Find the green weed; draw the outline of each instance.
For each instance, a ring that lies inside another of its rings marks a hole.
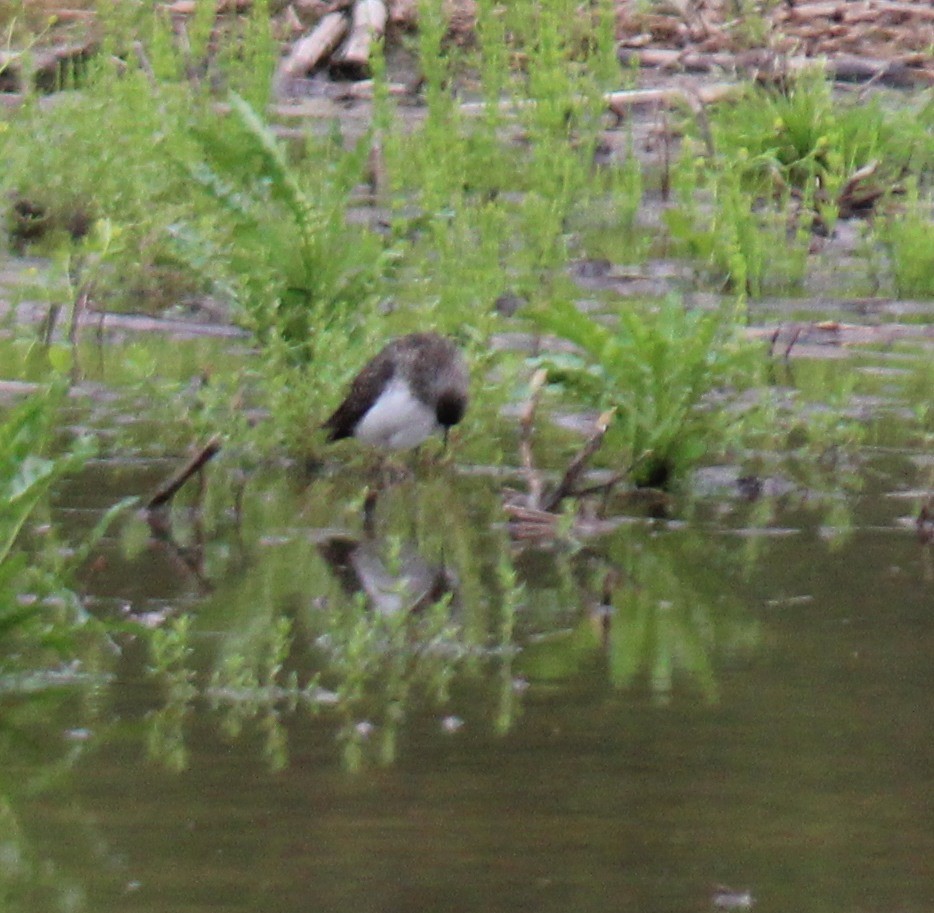
[[[7,166],[0,179],[5,196],[13,201],[4,218],[11,245],[20,250],[66,258],[80,253],[81,243],[98,219],[107,219],[127,244],[127,250],[114,261],[114,269],[102,271],[97,280],[96,299],[108,306],[139,307],[150,292],[158,299],[200,287],[196,277],[181,276],[181,263],[171,255],[166,228],[178,217],[184,193],[181,177],[165,167],[166,148],[185,141],[179,125],[188,117],[192,104],[177,93],[155,93],[145,74],[135,69],[119,77],[103,63],[94,66],[80,95],[63,92],[53,114],[33,99],[10,117],[4,136]]]
[[[834,97],[831,84],[817,68],[800,75],[782,89],[752,88],[736,103],[719,105],[710,112],[710,124],[716,154],[726,163],[739,163],[746,182],[761,192],[790,186],[801,190],[815,183],[829,202],[849,175],[875,160],[883,161],[886,174],[896,175],[931,144],[908,112],[887,113],[878,99],[851,105]]]
[[[549,359],[552,375],[590,405],[617,410],[603,448],[617,465],[627,467],[635,484],[666,487],[675,484],[710,450],[722,450],[737,432],[738,418],[722,403],[713,409],[702,408],[706,399],[715,394],[726,395],[748,386],[756,377],[755,362],[750,359],[751,350],[738,337],[731,312],[688,310],[673,296],[651,305],[621,308],[609,326],[581,313],[570,301],[557,299],[529,314],[539,327],[575,343],[580,353],[559,359]]]
[[[934,222],[932,218],[931,202],[920,200],[917,182],[912,180],[903,210],[885,219],[878,230],[882,240],[889,253],[896,295],[901,298],[934,298]]]
[[[93,442],[81,438],[69,450],[57,455],[52,453],[53,430],[63,390],[57,386],[45,393],[37,393],[8,412],[0,425],[0,503],[4,504],[0,522],[0,672],[32,670],[71,653],[75,630],[88,620],[74,587],[75,574],[125,503],[119,504],[106,513],[80,546],[64,551],[56,540],[54,528],[40,521],[46,512],[51,489],[68,474],[76,471],[94,451]]]
[[[665,223],[677,249],[697,260],[717,285],[734,291],[740,299],[760,297],[765,292],[787,292],[799,289],[806,275],[812,217],[806,212],[795,222],[788,215],[788,196],[776,204],[758,205],[755,197],[743,188],[740,174],[733,170],[725,170],[709,178],[710,207],[700,207],[694,198],[701,193],[699,185],[690,183],[696,174],[690,165],[678,168],[678,183],[687,182],[679,192],[692,199],[687,205],[668,209],[664,213]]]
[[[802,74],[781,89],[749,88],[740,100],[715,106],[709,113],[710,135],[701,156],[699,138],[690,138],[685,144],[673,178],[682,206],[666,211],[667,228],[680,249],[711,267],[715,276],[724,278],[735,291],[757,296],[769,291],[787,292],[799,289],[805,278],[812,227],[829,233],[846,207],[859,206],[860,189],[867,189],[870,209],[880,194],[884,209],[887,194],[901,190],[900,181],[908,174],[924,175],[934,154],[927,107],[884,105],[878,98],[856,104],[837,98],[819,69]],[[920,227],[909,227],[902,237],[920,236],[918,247],[924,246]],[[924,273],[923,257],[906,255],[906,263],[919,262],[918,273]],[[873,186],[848,183],[860,178]],[[904,272],[896,281],[912,282]],[[712,205],[699,205],[708,194]]]
[[[192,267],[200,269],[233,300],[240,316],[262,345],[277,333],[295,360],[307,362],[314,353],[316,340],[330,330],[349,332],[359,328],[373,312],[376,284],[386,261],[377,235],[348,225],[344,216],[350,194],[361,178],[368,150],[364,141],[346,155],[336,152],[337,137],[330,138],[321,158],[329,164],[308,181],[302,170],[291,165],[284,149],[254,109],[238,95],[230,95],[231,119],[220,129],[194,128],[201,154],[186,163],[192,183],[202,190],[206,206],[196,224],[176,226],[175,237],[179,253],[187,258]]]

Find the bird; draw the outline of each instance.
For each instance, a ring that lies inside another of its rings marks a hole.
[[[417,332],[393,339],[363,367],[352,381],[345,398],[323,425],[328,431],[328,442],[352,437],[365,444],[385,450],[406,450],[417,446],[440,430],[446,444],[449,429],[461,421],[467,409],[469,377],[463,354],[451,340],[434,332]]]

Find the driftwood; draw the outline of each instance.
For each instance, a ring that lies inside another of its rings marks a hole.
[[[626,112],[640,108],[669,107],[679,105],[685,105],[693,109],[698,105],[711,104],[741,95],[746,90],[743,85],[735,83],[719,83],[706,86],[688,87],[677,86],[661,89],[624,90],[605,94],[603,98],[608,110],[619,117],[624,117]],[[527,109],[535,105],[535,100],[516,100],[504,99],[498,104],[501,110],[506,111]],[[461,114],[479,116],[487,111],[488,102],[466,102],[461,104],[459,109]]]
[[[346,16],[340,12],[331,12],[321,18],[313,30],[295,44],[280,68],[281,75],[294,78],[306,75],[318,67],[336,50],[347,33],[349,26]]]
[[[685,105],[695,111],[701,106],[712,104],[739,96],[745,91],[744,86],[734,83],[721,83],[712,85],[690,88],[674,87],[663,89],[629,90],[609,93],[604,96],[608,109],[619,117],[623,117],[626,111],[643,107],[669,107],[677,105]]]
[[[833,2],[822,2],[804,3],[791,6],[777,17],[780,21],[810,21],[816,19],[827,19],[841,23],[876,23],[887,20],[904,21],[908,19],[923,20],[934,24],[934,7],[920,2],[899,2],[899,0],[870,0],[870,2],[853,2],[853,0],[833,0]]]
[[[768,341],[770,355],[780,350],[784,359],[790,358],[793,349],[800,355],[814,354],[817,349],[821,349],[821,357],[828,357],[827,348],[843,350],[853,346],[872,345],[876,346],[889,345],[903,339],[934,340],[934,324],[887,324],[867,325],[842,323],[837,321],[819,321],[807,323],[784,323],[744,328],[745,338]]]
[[[41,385],[37,383],[14,380],[0,380],[0,397],[29,395],[37,392],[41,389]]]
[[[252,0],[216,0],[216,13],[243,12],[249,10],[252,6]],[[166,8],[172,15],[182,15],[186,16],[194,14],[198,4],[198,0],[175,0],[175,2],[167,4]]]
[[[418,22],[418,0],[390,0],[389,5],[389,21],[395,27],[407,30],[414,30]]]
[[[837,198],[838,213],[841,218],[847,218],[857,215],[866,213],[872,209],[875,203],[887,193],[892,192],[898,189],[887,185],[880,180],[873,180],[876,176],[879,166],[879,161],[873,161],[853,172],[841,189]]]
[[[624,47],[619,50],[619,61],[625,66],[636,64],[643,67],[665,69],[693,73],[707,73],[719,70],[741,73],[754,78],[778,79],[821,65],[829,77],[839,81],[856,82],[872,80],[895,86],[910,86],[919,83],[934,83],[934,71],[910,68],[906,61],[898,58],[882,60],[847,54],[818,59],[805,56],[777,57],[770,52],[757,50],[736,54],[725,52],[704,53],[693,50],[677,50],[656,48],[638,49]]]
[[[510,520],[510,533],[517,539],[539,539],[553,536],[557,529],[558,509],[563,501],[570,497],[579,497],[585,494],[576,487],[589,461],[601,445],[615,410],[609,410],[599,416],[590,435],[572,459],[556,487],[550,491],[546,491],[542,475],[535,466],[532,448],[532,440],[535,418],[542,390],[547,378],[547,372],[543,369],[536,372],[531,381],[529,397],[519,417],[519,447],[521,464],[527,487],[525,494],[510,490],[505,492],[504,509]],[[614,475],[608,485],[596,487],[606,491],[621,480],[622,475]],[[590,488],[586,494],[597,489]]]
[[[97,42],[90,38],[82,42],[65,44],[44,50],[36,50],[27,55],[21,51],[0,51],[0,91],[16,91],[23,88],[22,83],[24,76],[31,74],[37,87],[49,91],[59,88],[63,76],[67,74],[68,68],[81,64],[97,51]]]
[[[146,509],[151,512],[169,503],[174,496],[192,476],[199,472],[221,449],[221,442],[220,435],[214,435],[208,442],[195,453],[189,461],[159,487],[146,504]]]
[[[353,8],[350,34],[332,62],[332,68],[335,72],[355,78],[362,78],[370,75],[370,56],[373,44],[381,38],[385,31],[387,19],[387,9],[383,0],[356,0]]]

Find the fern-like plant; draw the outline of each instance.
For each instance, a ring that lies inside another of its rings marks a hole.
[[[309,164],[308,171],[289,162],[286,150],[253,108],[241,96],[230,94],[231,119],[223,124],[193,129],[202,157],[187,163],[188,175],[201,190],[204,203],[196,219],[173,230],[179,249],[191,265],[203,271],[237,306],[239,317],[263,344],[275,337],[286,341],[296,362],[308,362],[318,347],[316,337],[331,328],[351,330],[373,301],[375,286],[384,264],[382,242],[374,233],[348,225],[345,216],[349,195],[361,179],[369,147],[364,140],[346,153],[334,137],[303,160]]]
[[[716,408],[705,408],[713,394],[746,386],[753,378],[754,364],[736,332],[731,314],[687,308],[673,295],[651,306],[621,308],[610,326],[581,313],[569,300],[555,300],[530,315],[540,328],[576,344],[576,354],[548,359],[552,378],[563,383],[588,405],[617,410],[603,449],[629,470],[635,484],[666,487],[680,479],[710,449],[723,447],[735,432],[737,416],[729,414],[720,403]]]

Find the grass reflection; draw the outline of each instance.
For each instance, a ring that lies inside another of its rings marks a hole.
[[[407,480],[380,493],[372,522],[365,520],[352,472],[288,485],[257,483],[242,502],[248,507],[225,567],[205,568],[210,594],[192,617],[178,619],[154,638],[151,663],[163,682],[166,704],[150,718],[150,753],[176,770],[186,766],[185,721],[197,700],[206,699],[226,737],[238,738],[248,726],[263,733],[265,760],[275,770],[288,764],[287,726],[302,716],[321,716],[333,729],[347,767],[394,762],[405,726],[413,710],[435,714],[445,731],[456,731],[463,722],[452,710],[452,683],[465,681],[496,694],[482,705],[494,707],[492,722],[472,722],[507,732],[514,714],[513,681],[509,666],[514,615],[524,592],[502,542],[491,541],[489,530],[499,510],[495,492],[465,497],[465,484],[444,468],[420,468],[418,481]]]
[[[718,657],[746,650],[758,643],[759,623],[743,606],[735,588],[724,585],[725,574],[738,576],[740,553],[726,541],[719,544],[697,531],[654,531],[640,524],[620,528],[605,544],[604,550],[580,552],[576,557],[577,607],[561,631],[544,630],[530,636],[518,664],[533,683],[568,681],[602,656],[609,682],[619,689],[646,689],[656,701],[669,702],[679,687],[700,694],[706,701],[715,702],[719,694],[715,668]],[[557,602],[567,600],[567,576],[558,584],[564,594]]]
[[[417,475],[382,491],[371,514],[364,512],[365,484],[352,468],[311,479],[256,475],[239,501],[244,507],[239,526],[225,527],[223,485],[206,499],[205,598],[190,615],[178,618],[153,638],[152,664],[163,687],[165,705],[150,717],[149,754],[176,771],[187,766],[186,732],[202,704],[225,739],[258,738],[267,767],[275,771],[289,765],[289,731],[309,719],[330,732],[347,769],[394,763],[413,719],[434,719],[439,730],[453,735],[465,726],[505,735],[514,726],[524,685],[567,687],[596,667],[611,688],[648,692],[658,702],[672,701],[680,691],[718,700],[717,662],[757,646],[760,628],[729,579],[741,584],[748,555],[731,536],[710,536],[700,524],[675,528],[646,519],[625,524],[586,547],[552,544],[521,550],[505,533],[496,486],[440,467],[419,467]],[[191,522],[179,528],[190,537]]]
[[[0,732],[0,884],[4,911],[61,910],[79,911],[87,909],[87,891],[83,873],[108,864],[110,849],[93,822],[72,806],[65,835],[56,834],[56,841],[69,844],[71,852],[50,854],[50,835],[43,814],[68,788],[75,770],[89,752],[92,728],[100,722],[82,689],[72,687],[4,699],[0,707],[3,723]],[[69,726],[66,740],[61,738],[62,725]]]

